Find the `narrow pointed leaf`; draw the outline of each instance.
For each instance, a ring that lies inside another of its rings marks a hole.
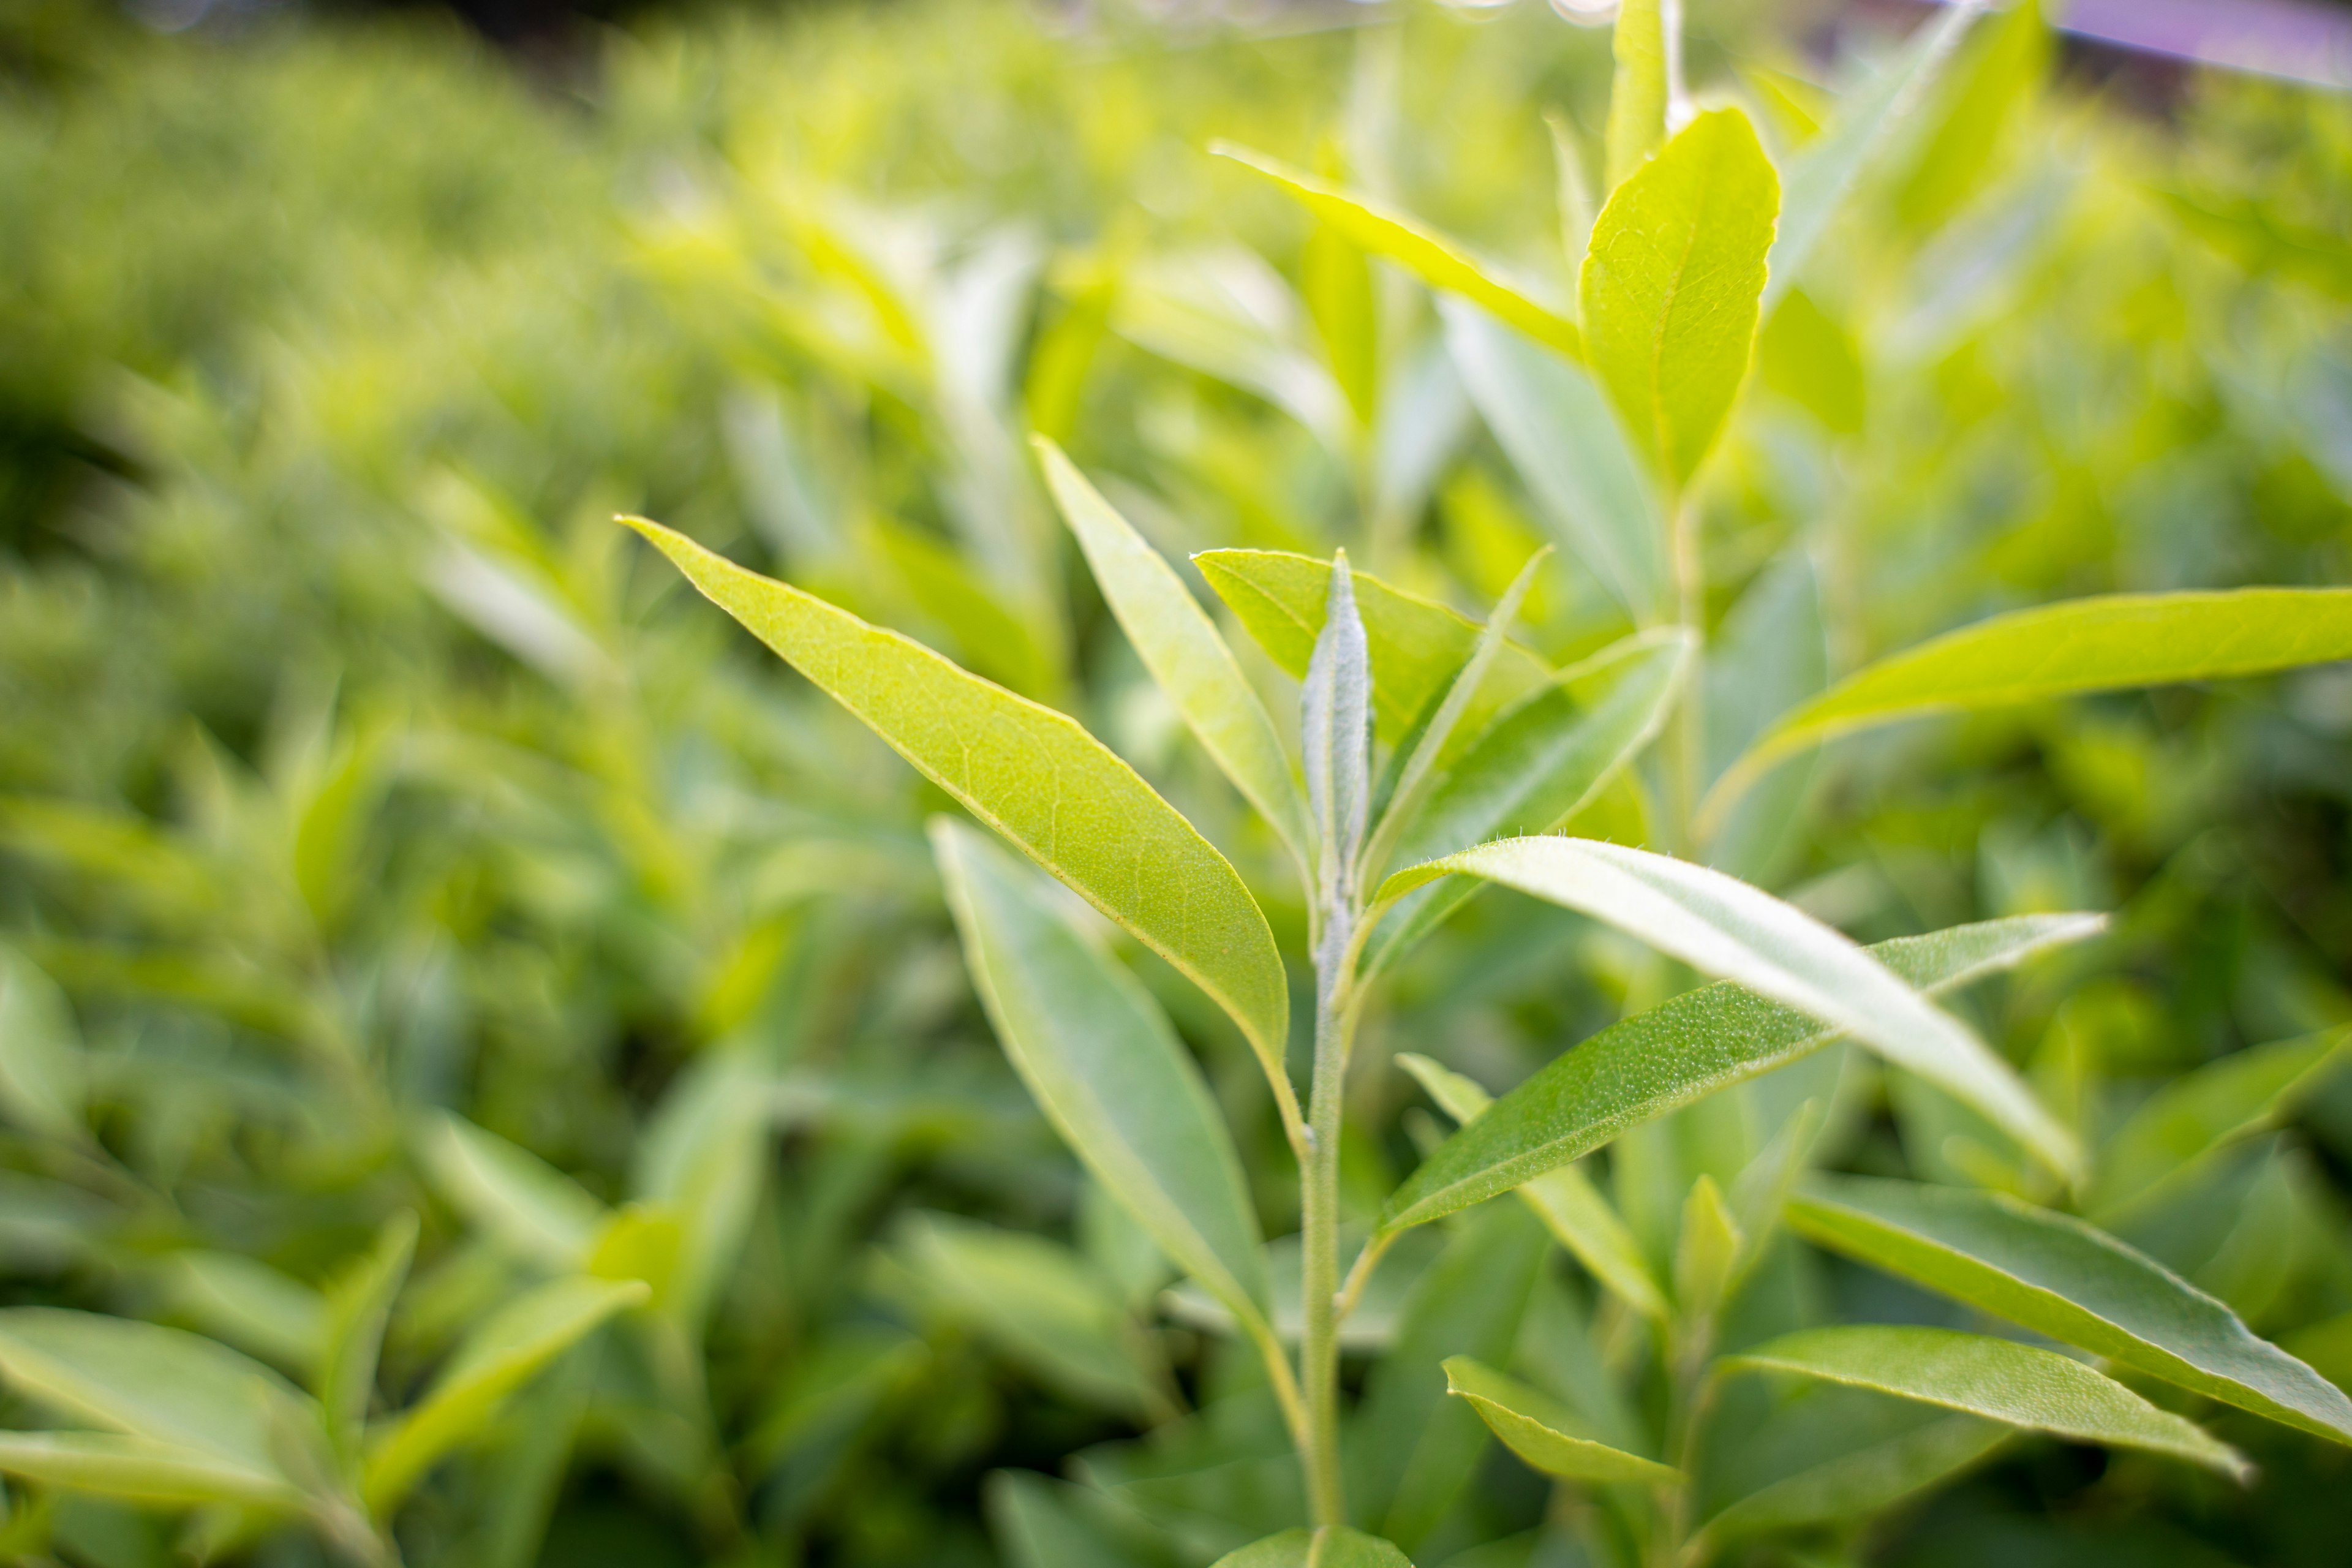
[[[1668,107],[1667,49],[1662,0],[1621,0],[1612,36],[1613,73],[1605,136],[1606,180],[1613,192],[1665,142]]]
[[[1351,1529],[1334,1527],[1319,1531],[1296,1529],[1260,1540],[1218,1559],[1212,1568],[1413,1568],[1410,1559],[1392,1543]]]
[[[38,1132],[79,1142],[89,1136],[83,1118],[84,1070],[79,1037],[69,1004],[57,984],[25,954],[0,942],[0,1107],[13,1120]]]
[[[1702,1173],[1692,1186],[1684,1205],[1674,1265],[1674,1279],[1676,1305],[1686,1319],[1711,1315],[1721,1305],[1745,1238],[1713,1178]]]
[[[0,1432],[0,1472],[47,1488],[113,1497],[142,1504],[184,1507],[220,1504],[278,1510],[297,1509],[306,1500],[303,1493],[280,1474],[247,1468],[210,1450],[132,1436],[84,1431]]]
[[[1387,742],[1398,742],[1444,689],[1475,646],[1480,626],[1442,605],[1395,588],[1370,574],[1351,570],[1353,595],[1367,634],[1378,737]],[[1304,679],[1326,617],[1331,565],[1328,562],[1285,552],[1216,549],[1192,557],[1207,582],[1275,662],[1289,675]],[[1465,726],[1475,727],[1496,708],[1517,700],[1550,679],[1549,669],[1533,651],[1507,641]]]
[[[2079,599],[2004,615],[1943,635],[1867,667],[1779,720],[1717,787],[1718,801],[1787,755],[1837,736],[1927,713],[1979,710],[2104,690],[2255,675],[2305,665],[2352,658],[2352,588],[2252,588],[2234,591],[2116,595]]]
[[[551,1281],[506,1304],[473,1331],[423,1398],[394,1420],[370,1442],[361,1489],[372,1512],[380,1518],[392,1512],[427,1469],[451,1449],[482,1432],[505,1400],[551,1362],[618,1311],[644,1303],[650,1292],[642,1281],[610,1281],[573,1276]]]
[[[1596,221],[1579,289],[1589,361],[1614,404],[1635,447],[1675,489],[1685,485],[1715,441],[1748,369],[1780,199],[1779,179],[1743,112],[1727,108],[1700,114],[1615,190]]]
[[[1496,1436],[1531,1467],[1559,1479],[1592,1483],[1681,1484],[1685,1477],[1675,1468],[1575,1434],[1583,1425],[1548,1396],[1467,1356],[1454,1356],[1443,1363],[1450,1394],[1467,1401]]]
[[[1008,1056],[1049,1121],[1095,1176],[1169,1257],[1238,1317],[1264,1328],[1272,1310],[1259,1231],[1234,1145],[1202,1078],[1160,1009],[1132,975],[1079,934],[1033,884],[1034,877],[969,828],[943,818],[934,820],[933,843],[976,986]]]
[[[1515,1189],[1565,1249],[1628,1305],[1654,1321],[1662,1321],[1668,1316],[1669,1305],[1634,1238],[1614,1209],[1575,1164],[1563,1164],[1543,1172]],[[1484,1113],[1493,1101],[1482,1086],[1427,1058],[1404,1052],[1395,1058],[1452,1118],[1465,1126]]]
[[[1367,824],[1370,793],[1370,669],[1367,635],[1354,598],[1351,576],[1343,551],[1336,557],[1329,579],[1326,618],[1309,661],[1301,693],[1301,738],[1307,798],[1321,857],[1318,884],[1326,897],[1351,902],[1356,863]]]
[[[2200,1166],[2208,1153],[2273,1126],[2352,1052],[2352,1029],[2336,1029],[2238,1052],[2168,1082],[2142,1103],[2100,1152],[2099,1169],[2085,1207],[2105,1225],[2126,1208],[2137,1209],[2170,1186],[2176,1177]]]
[[[1786,1207],[1790,1227],[1810,1240],[2031,1329],[2210,1397],[2352,1446],[2352,1399],[2305,1363],[2253,1334],[2227,1306],[2122,1242],[2079,1219],[1995,1193],[1885,1180],[1815,1177],[1803,1185]]]
[[[356,1461],[391,1306],[406,1277],[419,1228],[415,1214],[404,1212],[386,1223],[373,1247],[328,1287],[314,1381],[330,1437],[347,1463]]]
[[[1768,317],[1794,284],[1862,173],[1893,141],[1896,129],[1937,77],[1983,8],[1979,0],[1962,0],[1940,17],[1923,25],[1885,72],[1850,96],[1829,131],[1809,143],[1786,174],[1781,215],[1769,256],[1761,309]]]
[[[1449,352],[1478,412],[1512,462],[1552,538],[1602,584],[1637,622],[1654,620],[1663,603],[1667,578],[1664,514],[1654,484],[1591,368],[1560,359],[1496,319],[1460,300],[1439,301]]]
[[[1370,197],[1337,188],[1316,176],[1265,155],[1229,143],[1216,142],[1209,150],[1275,182],[1327,224],[1362,248],[1401,265],[1433,288],[1462,296],[1537,341],[1573,358],[1581,353],[1576,323],[1503,279],[1495,268],[1476,259],[1462,245]]]
[[[2008,1340],[1941,1329],[1914,1326],[1843,1325],[1791,1333],[1717,1363],[1724,1371],[1788,1373],[1876,1391],[2083,1442],[2137,1448],[2189,1460],[2244,1481],[2252,1472],[2244,1458],[2184,1418],[2159,1409],[2114,1380],[2053,1352]]]
[[[1213,760],[1306,867],[1309,843],[1296,781],[1275,725],[1219,632],[1176,573],[1101,495],[1054,444],[1039,437],[1035,443],[1051,489],[1108,603],[1147,669]]]
[[[2082,1161],[2073,1136],[2038,1102],[2013,1071],[1954,1018],[1927,1002],[1905,981],[1843,935],[1768,893],[1709,869],[1649,852],[1586,840],[1538,837],[1500,840],[1397,874],[1381,891],[1383,899],[1448,872],[1467,873],[1564,906],[1605,921],[1685,962],[1841,1028],[1859,1042],[1975,1106],[2055,1170],[2072,1173]]]
[[[1728,1490],[1731,1499],[1708,1516],[1700,1536],[1701,1551],[1741,1536],[1874,1515],[1987,1458],[2018,1435],[2010,1426],[1974,1415],[1950,1414],[1863,1391],[1824,1387],[1767,1421],[1733,1452],[1709,1466],[1709,1483]]]
[[[803,591],[749,572],[667,529],[637,519],[629,524],[664,552],[700,590],[861,720],[928,777],[1201,986],[1234,1017],[1271,1075],[1280,1074],[1290,1016],[1286,979],[1265,920],[1231,865],[1129,766],[1069,718],[978,679],[910,639],[868,624]]]
[[[1696,989],[1612,1026],[1556,1058],[1440,1147],[1390,1198],[1381,1225],[1385,1232],[1425,1223],[1492,1197],[1603,1145],[1626,1130],[1738,1082],[1797,1060],[1841,1037],[1841,1031],[1728,983]],[[2014,964],[2035,953],[2095,934],[2105,927],[2100,916],[2051,914],[1988,921],[1878,944],[1866,951],[1913,986],[1931,996]]]
[[[573,1268],[585,1254],[605,1217],[604,1205],[577,1183],[528,1151],[451,1113],[439,1113],[427,1122],[419,1142],[424,1160],[441,1195],[519,1256],[551,1268]]]

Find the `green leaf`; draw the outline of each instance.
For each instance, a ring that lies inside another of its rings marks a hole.
[[[1350,1529],[1333,1527],[1317,1531],[1294,1529],[1261,1540],[1219,1558],[1212,1568],[1413,1568],[1408,1556],[1392,1543]]]
[[[184,1507],[222,1503],[274,1510],[298,1509],[307,1499],[282,1474],[248,1468],[209,1450],[133,1436],[77,1431],[31,1432],[0,1431],[0,1471],[44,1487],[115,1497],[143,1504]]]
[[[1756,888],[1704,868],[1648,852],[1588,840],[1536,837],[1496,841],[1399,873],[1381,889],[1384,900],[1447,873],[1467,873],[1578,910],[1637,937],[1665,953],[1826,1022],[1981,1110],[2055,1170],[2072,1173],[2082,1163],[2073,1135],[2037,1102],[2013,1071],[1953,1017],[1930,1005],[1897,975],[1840,933]]]
[[[26,1307],[0,1310],[0,1373],[19,1394],[68,1417],[156,1443],[199,1452],[219,1465],[267,1482],[293,1487],[280,1457],[317,1440],[317,1415],[308,1400],[269,1369],[213,1341],[159,1325],[60,1309]]]
[[[423,1126],[418,1149],[436,1187],[446,1200],[520,1257],[557,1270],[577,1267],[606,1218],[604,1205],[572,1180],[534,1154],[454,1114],[436,1113]]]
[[[1748,369],[1780,199],[1779,179],[1743,112],[1725,108],[1698,115],[1614,192],[1596,221],[1579,289],[1590,362],[1622,418],[1633,444],[1675,490],[1685,486],[1714,444]]]
[[[975,984],[1009,1058],[1065,1142],[1169,1257],[1264,1339],[1271,1310],[1258,1225],[1231,1138],[1196,1065],[1176,1038],[1163,1014],[1132,975],[1081,936],[1045,898],[1034,877],[970,828],[940,817],[931,827],[934,847]]]
[[[800,590],[751,573],[656,523],[629,520],[708,595],[881,736],[928,777],[1201,986],[1237,1021],[1272,1078],[1280,1078],[1290,1015],[1287,982],[1265,918],[1229,863],[1129,766],[1067,717],[983,681],[902,636],[875,627]]]
[[[1727,983],[1691,991],[1604,1030],[1556,1058],[1439,1148],[1389,1199],[1380,1228],[1387,1233],[1439,1218],[1497,1194],[1600,1147],[1627,1130],[1725,1088],[1802,1058],[1841,1037],[1839,1031]],[[1917,989],[1934,995],[2104,929],[2100,916],[2054,915],[1988,921],[1874,945],[1868,952]]]
[[[1302,756],[1309,809],[1318,847],[1318,896],[1331,903],[1325,918],[1344,943],[1345,923],[1335,917],[1354,908],[1354,889],[1370,802],[1370,672],[1368,638],[1357,607],[1345,551],[1337,553],[1328,580],[1327,611],[1300,690]]]
[[[1665,1320],[1669,1309],[1664,1293],[1622,1218],[1577,1166],[1565,1163],[1534,1176],[1515,1190],[1566,1250],[1628,1305],[1657,1322]],[[1456,1121],[1466,1125],[1486,1111],[1493,1100],[1479,1084],[1421,1055],[1402,1052],[1395,1058]]]
[[[2166,1083],[2142,1103],[2100,1152],[2098,1171],[2084,1207],[2104,1224],[2150,1201],[2212,1152],[2272,1127],[2342,1062],[2352,1043],[2352,1029],[2337,1028],[2303,1038],[2244,1049]]]
[[[2305,1364],[2252,1334],[2229,1308],[2145,1256],[2079,1219],[1994,1193],[1858,1178],[1814,1178],[1791,1197],[1786,1211],[1790,1227],[1809,1240],[1892,1272],[2026,1327],[2206,1395],[2342,1443],[2352,1444],[2352,1400]]]
[[[1888,68],[1844,101],[1832,128],[1809,144],[1787,172],[1780,218],[1770,251],[1761,309],[1769,318],[1794,285],[1864,170],[1885,151],[1983,8],[1979,0],[1961,0],[1941,17],[1921,26]]]
[[[13,1121],[37,1132],[79,1142],[89,1139],[83,1114],[85,1085],[79,1036],[71,1008],[60,988],[33,961],[5,942],[0,942],[0,1105]]]
[[[171,1255],[163,1263],[164,1279],[173,1307],[206,1332],[278,1364],[299,1372],[310,1368],[319,1350],[323,1321],[321,1300],[317,1291],[261,1262],[240,1254],[189,1249]]]
[[[1378,738],[1391,744],[1402,740],[1448,684],[1475,647],[1479,625],[1434,602],[1396,589],[1370,574],[1351,571],[1352,590],[1367,635]],[[1327,614],[1331,563],[1285,552],[1216,549],[1192,557],[1204,578],[1279,668],[1303,680]],[[1540,687],[1552,674],[1538,657],[1520,645],[1507,642],[1465,726],[1475,731],[1484,716]]]
[[[1496,319],[1460,301],[1441,300],[1448,349],[1475,405],[1523,481],[1548,531],[1639,622],[1655,618],[1668,577],[1664,518],[1654,485],[1591,372],[1548,352]]]
[[[971,668],[1014,691],[1042,700],[1052,696],[1061,683],[1054,655],[1038,640],[1032,619],[993,589],[952,545],[940,536],[883,517],[866,519],[863,533],[879,564],[902,585],[914,609],[942,631]]]
[[[1581,353],[1576,324],[1507,281],[1493,268],[1474,258],[1464,247],[1368,196],[1340,190],[1309,174],[1254,151],[1225,142],[1213,142],[1210,151],[1274,181],[1330,227],[1366,250],[1398,263],[1433,289],[1462,296],[1533,339],[1573,358]]]
[[[616,1312],[646,1301],[650,1289],[641,1281],[613,1281],[571,1277],[550,1281],[501,1307],[469,1334],[423,1399],[371,1436],[361,1490],[372,1513],[382,1519],[394,1510],[422,1476],[449,1450],[483,1432],[505,1400],[551,1362]]]
[[[2162,1411],[2114,1380],[2052,1351],[1993,1337],[1918,1326],[1843,1325],[1797,1331],[1717,1363],[1722,1372],[1780,1372],[1862,1387],[2079,1441],[2142,1449],[2189,1460],[2244,1482],[2252,1472],[2243,1457],[2182,1417]]]
[[[1710,1547],[1744,1535],[1872,1516],[1979,1461],[2016,1435],[2004,1424],[1832,1384],[1817,1386],[1780,1410],[1724,1455],[1711,1455],[1706,1471],[1710,1489],[1727,1492],[1731,1500],[1708,1516],[1692,1554],[1705,1557]]]
[[[1708,812],[1780,759],[1833,737],[1927,713],[1979,710],[2117,689],[2241,677],[2352,658],[2352,589],[2251,588],[2232,591],[2117,595],[2079,599],[1999,616],[1935,638],[1867,667],[1780,719],[1715,788]]]
[[[1669,87],[1663,0],[1621,0],[1612,36],[1613,75],[1605,132],[1606,181],[1613,193],[1666,141]]]
[[[1318,220],[1308,237],[1300,258],[1301,294],[1333,378],[1342,390],[1360,426],[1371,427],[1379,417],[1381,353],[1379,302],[1369,255],[1346,231],[1329,220]]]
[[[1216,763],[1284,841],[1304,871],[1309,865],[1309,838],[1296,780],[1275,724],[1215,626],[1178,575],[1050,441],[1039,437],[1035,443],[1050,489],[1084,552],[1104,598],[1154,680]]]
[[[1443,1363],[1450,1394],[1466,1400],[1494,1434],[1528,1465],[1557,1478],[1585,1482],[1680,1485],[1685,1478],[1675,1468],[1572,1433],[1583,1425],[1553,1399],[1467,1356],[1454,1356]]]
[[[1684,1204],[1674,1265],[1674,1279],[1676,1305],[1686,1319],[1709,1317],[1720,1307],[1733,1277],[1733,1268],[1742,1250],[1744,1237],[1713,1178],[1702,1173],[1693,1184]]]
[[[357,1465],[383,1336],[393,1303],[406,1278],[420,1226],[415,1213],[404,1210],[384,1223],[373,1247],[328,1284],[313,1379],[329,1437],[348,1467]]]
[[[1556,201],[1565,258],[1571,277],[1578,272],[1588,251],[1595,211],[1580,137],[1564,114],[1555,110],[1547,110],[1544,116],[1553,153]]]

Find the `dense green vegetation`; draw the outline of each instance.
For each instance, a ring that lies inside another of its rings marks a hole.
[[[1201,1564],[1306,1561],[1305,1525],[1345,1521],[1430,1564],[2313,1561],[2341,1533],[2352,1296],[2352,619],[2339,593],[2116,602],[2106,595],[2352,584],[2352,104],[2244,79],[2191,78],[2154,105],[2063,79],[2034,8],[1894,33],[1746,5],[1691,8],[1684,125],[1655,5],[1588,30],[1528,3],[1259,33],[941,3],[606,33],[560,79],[525,76],[446,26],[261,20],[165,39],[70,5],[0,16],[0,1555],[41,1562]],[[659,519],[651,536],[803,672],[741,635],[613,515]],[[1111,917],[1096,922],[960,812],[960,800]],[[938,726],[988,707],[1005,771]],[[1380,875],[1464,849],[1433,893]],[[1316,1297],[1376,1237],[1341,1317]],[[997,687],[856,629],[898,628]],[[1316,1561],[1394,1561],[1334,1531]]]

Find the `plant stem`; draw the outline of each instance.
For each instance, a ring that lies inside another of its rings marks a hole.
[[[1316,944],[1317,1002],[1307,1147],[1302,1163],[1302,1327],[1300,1384],[1309,1442],[1302,1456],[1312,1516],[1318,1527],[1346,1523],[1338,1432],[1339,1163],[1347,1061],[1354,1016],[1349,998],[1356,913],[1349,900],[1334,900]]]
[[[1672,563],[1678,624],[1693,637],[1694,671],[1682,685],[1669,763],[1674,816],[1673,851],[1695,860],[1699,855],[1696,822],[1704,778],[1706,737],[1704,651],[1704,570],[1699,549],[1697,510],[1686,490],[1670,498]]]

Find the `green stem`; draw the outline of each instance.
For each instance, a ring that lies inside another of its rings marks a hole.
[[[1683,683],[1669,762],[1674,818],[1673,850],[1694,859],[1699,853],[1696,824],[1704,778],[1706,730],[1704,663],[1695,663],[1691,677]],[[1672,533],[1672,563],[1678,623],[1692,637],[1695,661],[1704,654],[1704,571],[1699,547],[1696,509],[1686,490],[1669,499]]]
[[[1313,1520],[1320,1527],[1346,1523],[1338,1432],[1339,1163],[1346,1068],[1353,1020],[1345,976],[1352,949],[1353,910],[1341,907],[1325,921],[1317,950],[1318,994],[1307,1144],[1302,1163],[1302,1329],[1300,1384],[1309,1442],[1302,1456]]]

